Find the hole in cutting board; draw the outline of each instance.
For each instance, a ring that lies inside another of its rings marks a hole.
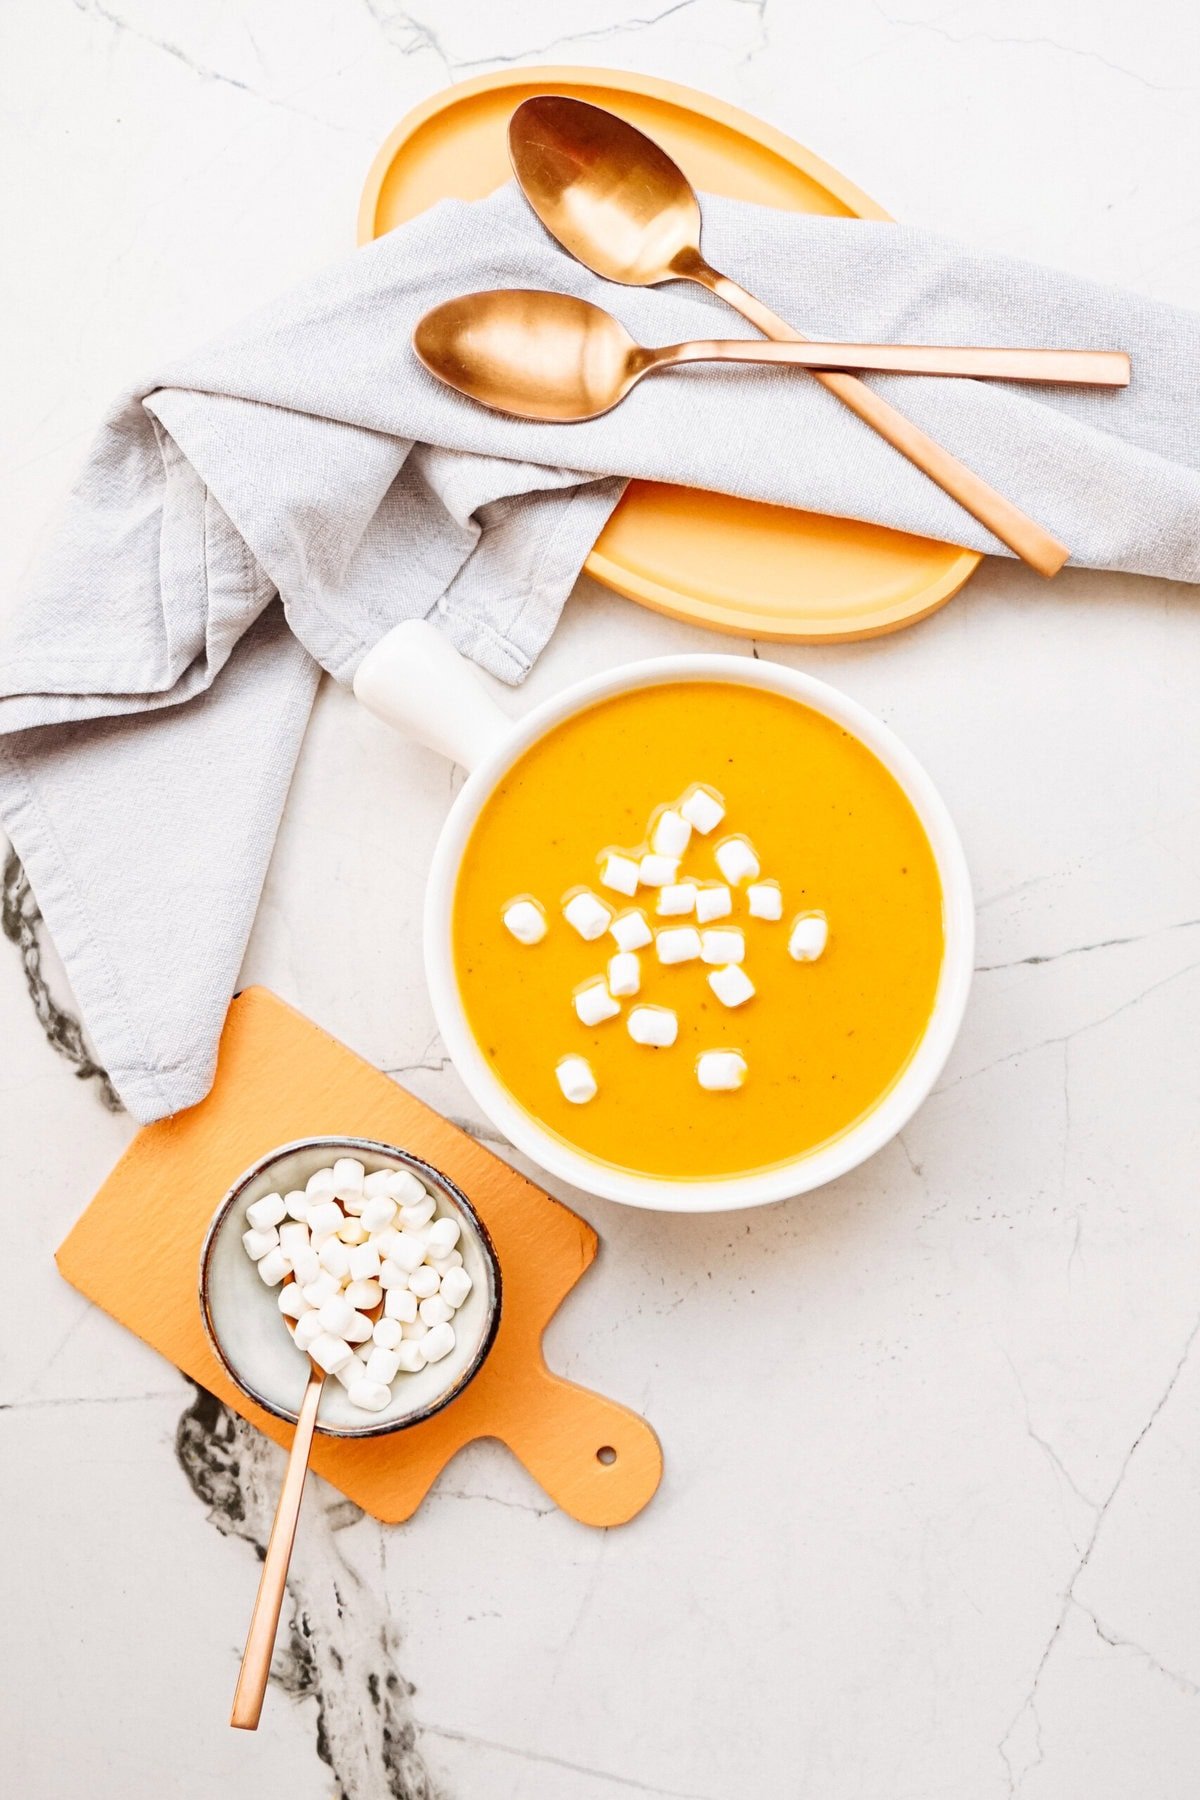
[[[606,1466],[611,1466],[617,1459],[617,1453],[614,1447],[610,1445],[603,1445],[596,1451],[596,1460]]]

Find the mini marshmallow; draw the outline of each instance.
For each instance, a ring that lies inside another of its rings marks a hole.
[[[366,1370],[369,1378],[387,1385],[395,1378],[399,1368],[399,1359],[395,1350],[376,1346],[367,1357]]]
[[[337,1184],[336,1177],[332,1167],[326,1167],[317,1170],[308,1180],[305,1187],[306,1196],[310,1199],[332,1197]]]
[[[372,1338],[373,1326],[371,1319],[362,1312],[355,1310],[342,1335],[352,1344],[358,1344],[367,1343]]]
[[[308,1304],[318,1309],[341,1291],[339,1279],[323,1268],[319,1275],[310,1283],[305,1284],[302,1291]]]
[[[451,1267],[462,1266],[463,1260],[461,1252],[455,1249],[446,1253],[434,1256],[432,1250],[427,1253],[427,1262],[439,1272],[439,1277],[445,1274]]]
[[[389,1171],[387,1191],[401,1207],[411,1207],[425,1202],[429,1197],[423,1183],[412,1171],[405,1169]]]
[[[747,837],[735,836],[723,840],[716,850],[715,855],[718,867],[728,883],[735,887],[744,882],[755,882],[760,872],[760,862]]]
[[[300,1289],[294,1281],[287,1284],[280,1289],[278,1300],[280,1312],[286,1317],[298,1320],[311,1310],[306,1302]]]
[[[344,1296],[351,1306],[359,1311],[368,1311],[379,1305],[383,1298],[384,1289],[378,1280],[370,1278],[351,1281],[344,1291]]]
[[[618,1015],[621,1009],[618,1001],[613,998],[604,980],[599,978],[581,987],[575,994],[573,1003],[576,1014],[582,1024],[591,1027]]]
[[[307,1220],[309,1209],[309,1199],[306,1193],[300,1190],[293,1190],[284,1196],[287,1215],[294,1220]]]
[[[365,1178],[365,1167],[358,1159],[344,1157],[336,1160],[333,1165],[334,1186],[333,1191],[335,1197],[352,1196],[363,1193]]]
[[[249,1204],[246,1210],[246,1218],[250,1226],[261,1231],[278,1226],[286,1216],[286,1205],[281,1194],[271,1193]]]
[[[274,1226],[266,1229],[249,1229],[242,1234],[242,1242],[247,1254],[252,1261],[258,1262],[270,1252],[280,1246],[280,1234]]]
[[[585,941],[593,941],[601,936],[608,928],[612,918],[611,910],[591,890],[582,890],[574,895],[563,908],[564,917]]]
[[[402,1322],[403,1341],[410,1341],[421,1342],[428,1335],[431,1328],[418,1318],[414,1320]]]
[[[651,840],[651,851],[659,855],[680,858],[686,850],[691,837],[692,823],[678,811],[668,808],[661,813],[655,824]]]
[[[686,881],[667,885],[659,890],[657,905],[657,913],[661,916],[682,916],[692,914],[696,909],[698,891],[695,883]]]
[[[788,950],[793,959],[802,962],[816,961],[822,954],[828,941],[828,923],[824,913],[814,912],[798,916],[793,924],[788,943]]]
[[[439,1361],[453,1349],[456,1341],[453,1325],[447,1323],[442,1323],[433,1327],[421,1342],[427,1364]]]
[[[348,1273],[351,1268],[351,1254],[340,1237],[327,1238],[317,1252],[317,1263],[331,1274],[336,1274],[339,1283]],[[300,1231],[304,1231],[304,1237],[308,1248],[308,1228],[299,1225]]]
[[[715,791],[696,784],[690,789],[679,808],[680,815],[702,835],[709,835],[725,816],[725,806]]]
[[[707,1051],[699,1056],[696,1066],[697,1079],[701,1087],[709,1091],[730,1091],[740,1088],[746,1079],[747,1065],[741,1054],[735,1051]]]
[[[641,949],[652,942],[653,933],[641,909],[635,908],[618,916],[610,927],[610,931],[618,946],[619,952],[628,953]]]
[[[696,903],[696,914],[698,922],[704,924],[729,915],[732,910],[732,896],[730,888],[723,884],[713,884],[699,888]]]
[[[655,943],[658,960],[665,965],[673,965],[696,959],[701,953],[701,934],[692,926],[661,929],[656,935]]]
[[[440,1292],[441,1297],[453,1311],[457,1310],[464,1302],[473,1285],[472,1278],[463,1267],[456,1267],[449,1270],[441,1279]]]
[[[432,1328],[447,1322],[452,1318],[454,1310],[439,1292],[422,1300],[418,1308],[419,1317]]]
[[[349,1274],[349,1253],[347,1246],[336,1236],[328,1239],[322,1244],[318,1254],[320,1264],[340,1281],[344,1280]]]
[[[417,1298],[406,1285],[402,1287],[393,1287],[388,1290],[385,1305],[385,1318],[401,1325],[413,1323],[417,1317]]]
[[[409,1278],[409,1289],[420,1300],[430,1296],[438,1291],[441,1282],[437,1272],[422,1264]]]
[[[325,1301],[319,1309],[320,1321],[323,1329],[334,1336],[342,1336],[345,1328],[350,1322],[356,1309],[346,1297],[339,1292]]]
[[[354,1353],[347,1362],[334,1372],[334,1376],[341,1386],[348,1391],[355,1383],[365,1378],[366,1372],[365,1360]]]
[[[317,1252],[308,1246],[291,1257],[292,1270],[296,1281],[302,1288],[317,1280],[322,1271]]]
[[[396,1319],[384,1316],[375,1322],[372,1332],[372,1338],[375,1345],[388,1350],[395,1350],[403,1339],[400,1322]]]
[[[311,1344],[322,1332],[317,1309],[307,1309],[297,1321],[293,1333],[294,1341],[301,1350],[307,1350]]]
[[[713,969],[707,977],[708,985],[724,1006],[731,1008],[737,1007],[753,997],[756,991],[754,984],[739,965],[729,965]]]
[[[545,937],[548,928],[543,909],[537,902],[531,899],[520,899],[510,903],[504,910],[502,916],[504,924],[510,933],[519,943],[529,946],[537,944]]]
[[[637,955],[632,952],[619,952],[609,959],[607,974],[608,990],[615,997],[621,998],[636,995],[640,987],[640,964]]]
[[[746,890],[749,915],[767,920],[777,921],[782,917],[783,905],[781,892],[778,884],[772,881],[751,883]]]
[[[404,1230],[420,1230],[432,1218],[436,1208],[436,1200],[422,1189],[419,1198],[411,1202],[405,1202],[401,1204],[400,1223]]]
[[[363,1244],[367,1239],[368,1233],[359,1216],[348,1214],[343,1224],[339,1228],[336,1235],[340,1241],[349,1247],[353,1247]]]
[[[373,1195],[366,1201],[360,1217],[369,1234],[384,1230],[393,1223],[399,1209],[396,1199],[389,1194]]]
[[[677,879],[679,867],[679,858],[655,853],[642,856],[639,866],[639,880],[642,886],[659,888],[674,883]]]
[[[309,1206],[307,1222],[313,1237],[335,1235],[344,1218],[341,1208],[335,1200],[325,1200]]]
[[[675,1042],[678,1030],[677,1016],[673,1010],[662,1006],[644,1005],[632,1008],[626,1021],[629,1034],[636,1043],[653,1047],[668,1047]]]
[[[353,1355],[350,1344],[343,1339],[329,1332],[323,1328],[308,1346],[309,1356],[327,1373],[334,1373],[348,1362]]]
[[[277,1286],[289,1271],[287,1260],[279,1247],[275,1246],[267,1251],[256,1263],[257,1271],[263,1282],[269,1286]]]
[[[432,1257],[442,1253],[447,1253],[455,1248],[461,1236],[461,1227],[458,1221],[452,1217],[446,1216],[436,1220],[430,1228],[427,1237],[428,1254]]]
[[[743,962],[745,953],[745,941],[742,929],[735,927],[707,929],[702,935],[700,952],[702,960],[707,964],[721,966]]]
[[[387,1260],[409,1275],[424,1261],[425,1248],[424,1239],[413,1232],[403,1231],[394,1234],[389,1241],[386,1253]]]
[[[632,896],[637,890],[639,878],[639,865],[635,859],[615,851],[606,854],[600,873],[601,884],[627,897]]]
[[[564,1096],[571,1104],[584,1104],[594,1098],[598,1090],[596,1079],[587,1060],[580,1056],[572,1055],[561,1059],[556,1067],[556,1078]]]
[[[391,1390],[387,1385],[364,1376],[348,1389],[348,1398],[351,1404],[361,1410],[376,1413],[384,1411],[392,1399]]]
[[[410,1271],[402,1268],[389,1258],[385,1258],[382,1263],[379,1275],[377,1279],[382,1290],[389,1292],[394,1289],[402,1289],[407,1287]]]
[[[352,1281],[359,1281],[378,1277],[381,1267],[381,1258],[378,1250],[373,1244],[365,1243],[350,1250],[348,1260],[349,1273]]]
[[[425,1366],[426,1358],[422,1343],[415,1340],[402,1340],[397,1349],[398,1369],[404,1372],[416,1373]]]
[[[390,1183],[395,1172],[390,1167],[368,1173],[364,1178],[364,1195],[369,1198],[377,1194],[390,1192]]]

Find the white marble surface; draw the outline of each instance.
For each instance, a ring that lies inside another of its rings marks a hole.
[[[21,1800],[431,1795],[457,1800],[779,1800],[1192,1799],[1200,1787],[1200,1250],[1196,1203],[1200,880],[1197,840],[1200,638],[1195,592],[1131,578],[1065,574],[1050,588],[1012,566],[989,565],[947,611],[905,635],[860,646],[784,653],[876,707],[925,759],[960,821],[980,895],[980,970],[964,1033],[939,1090],[898,1143],[851,1177],[804,1201],[729,1219],[660,1218],[579,1202],[604,1235],[602,1258],[551,1328],[556,1365],[646,1411],[666,1446],[664,1487],[634,1525],[605,1535],[560,1517],[497,1446],[478,1446],[452,1466],[410,1526],[382,1531],[315,1487],[297,1574],[316,1658],[286,1657],[257,1739],[224,1725],[257,1567],[253,1552],[279,1459],[244,1433],[216,1442],[197,1419],[187,1481],[172,1446],[190,1391],[172,1370],[59,1282],[50,1252],[131,1133],[43,1042],[10,947],[0,943],[0,1118],[7,1255],[0,1346],[6,1764]],[[137,369],[219,326],[347,245],[368,158],[405,108],[447,81],[516,60],[615,63],[691,81],[761,112],[843,168],[898,215],[1200,306],[1198,14],[1188,0],[789,3],[785,0],[411,0],[7,0],[0,67],[5,388],[0,591],[9,593],[42,536],[103,401]],[[246,969],[451,1114],[470,1110],[434,1034],[419,968],[416,921],[424,867],[455,778],[325,690],[303,756]],[[713,642],[582,584],[517,709],[601,661]],[[381,869],[366,849],[399,820],[403,837]],[[387,1739],[369,1682],[391,1674]],[[319,854],[332,874],[320,892],[301,877]]]

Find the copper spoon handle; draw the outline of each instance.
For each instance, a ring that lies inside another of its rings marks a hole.
[[[325,1379],[324,1373],[313,1363],[302,1400],[289,1459],[266,1552],[236,1688],[230,1722],[233,1728],[257,1730],[264,1700],[297,1525],[321,1394]]]
[[[851,373],[814,371],[814,377],[1025,561],[1047,578],[1057,573],[1071,554],[1067,548]],[[685,273],[733,306],[770,339],[803,343],[803,336],[730,278],[704,265]]]
[[[706,361],[721,361],[778,365],[789,364],[810,369],[907,373],[1112,387],[1128,386],[1131,364],[1126,352],[969,346],[901,345],[870,343],[788,342],[741,340],[693,340],[653,351],[656,366]]]

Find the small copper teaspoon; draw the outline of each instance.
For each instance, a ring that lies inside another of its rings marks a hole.
[[[296,1534],[326,1372],[310,1356],[308,1377],[297,1417],[290,1453],[260,1574],[260,1580],[238,1677],[230,1721],[232,1728],[256,1731],[261,1717]],[[373,1323],[383,1314],[382,1300],[364,1314]],[[294,1278],[289,1274],[283,1285],[288,1286]]]
[[[675,279],[693,281],[728,302],[770,339],[797,342],[803,337],[751,294],[707,263],[701,252],[701,217],[698,199],[682,170],[651,138],[609,111],[565,96],[539,95],[520,104],[509,124],[510,156],[522,191],[545,227],[570,254],[603,278],[644,287]],[[1045,576],[1054,575],[1070,556],[1067,548],[851,373],[814,371],[815,378],[1027,562]]]
[[[1129,381],[1128,360],[1123,353],[851,344],[780,343],[757,340],[700,340],[652,348],[640,346],[612,314],[578,297],[537,290],[497,290],[462,296],[437,306],[423,317],[414,332],[413,345],[425,366],[447,384],[492,409],[540,421],[575,422],[597,417],[617,405],[643,376],[652,371],[698,361],[749,364],[786,364],[811,369],[848,368],[881,371],[1059,381],[1118,386]]]

